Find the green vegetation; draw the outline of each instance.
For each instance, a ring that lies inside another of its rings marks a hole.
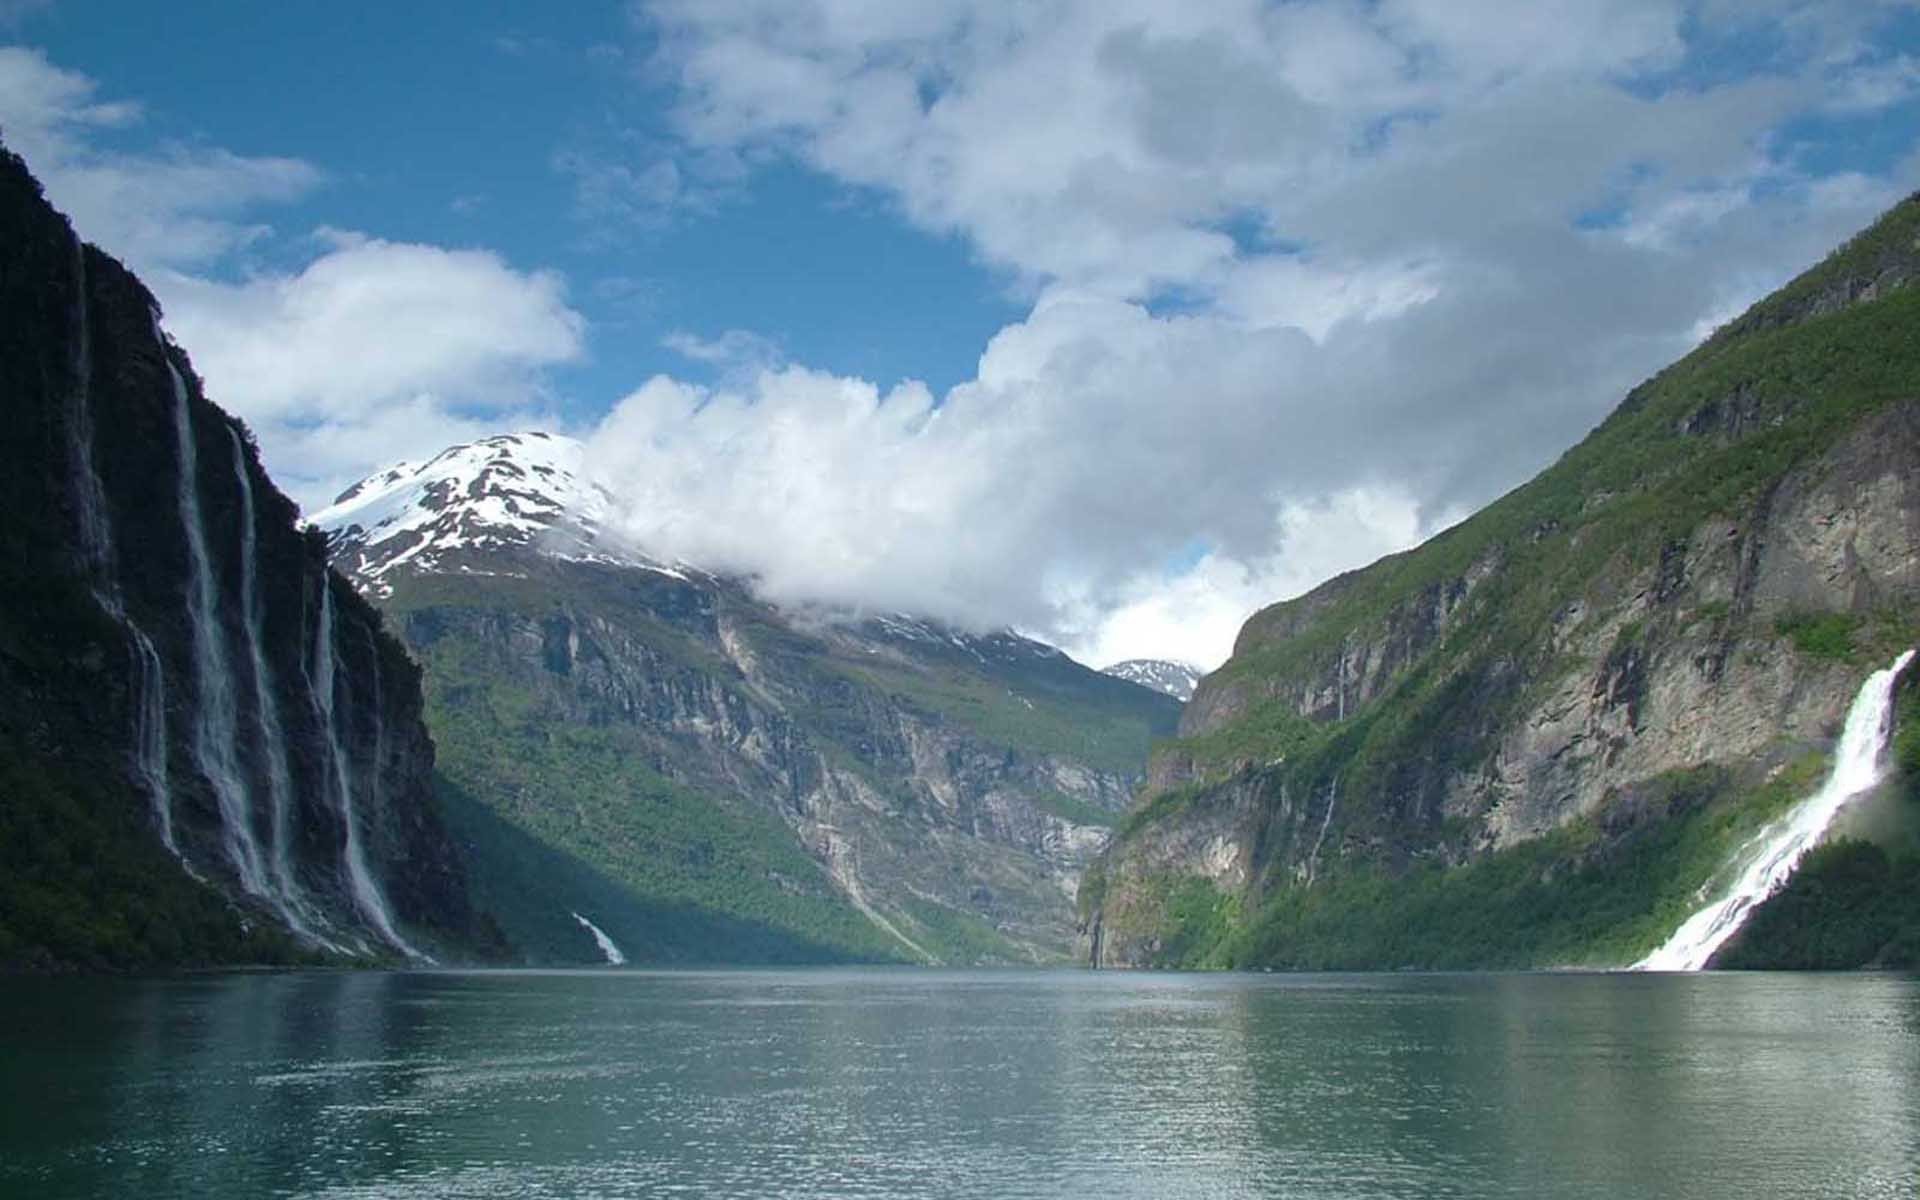
[[[547,698],[534,686],[496,671],[475,642],[450,637],[423,648],[428,688],[428,722],[438,744],[449,817],[497,894],[489,897],[505,929],[531,954],[578,959],[591,947],[566,927],[569,909],[585,912],[635,959],[801,961],[899,958],[901,947],[848,905],[773,814],[680,788],[647,766],[647,751],[629,729],[550,720]],[[536,845],[555,875],[536,879],[515,867]]]
[[[1031,798],[1038,807],[1062,819],[1078,825],[1108,828],[1115,826],[1122,818],[1121,814],[1094,806],[1054,790],[1043,790],[1035,793]]]
[[[1371,865],[1323,879],[1311,889],[1282,884],[1249,919],[1242,918],[1235,898],[1218,894],[1205,880],[1154,881],[1140,891],[1161,897],[1154,920],[1163,945],[1156,966],[1321,969],[1620,966],[1651,951],[1699,905],[1698,892],[1724,872],[1736,848],[1815,785],[1825,767],[1818,755],[1801,760],[1755,791],[1743,794],[1721,770],[1705,768],[1662,776],[1628,801],[1641,815],[1627,830],[1607,830],[1587,819],[1459,867],[1426,862],[1396,876]]]
[[[971,965],[1021,963],[1028,962],[993,925],[977,915],[917,898],[909,898],[905,905],[914,925],[915,940],[943,963]]]
[[[0,966],[113,968],[120,969],[229,962],[294,963],[314,960],[264,921],[248,921],[217,894],[181,873],[139,818],[146,806],[122,780],[120,766],[103,758],[88,769],[67,770],[8,738],[0,739]]]
[[[1847,839],[1825,844],[1809,853],[1787,888],[1754,912],[1745,928],[1716,961],[1714,966],[1733,969],[1850,969],[1870,966],[1905,969],[1920,968],[1920,853],[1892,853],[1870,842]]]
[[[1798,651],[1809,656],[1840,661],[1853,661],[1856,655],[1854,638],[1864,621],[1859,615],[1848,613],[1801,612],[1782,615],[1776,620],[1775,628],[1780,635],[1789,639]]]
[[[1171,733],[1178,708],[1128,684],[1099,685],[1097,691],[1069,691],[1033,674],[1013,679],[1014,687],[962,664],[921,667],[890,663],[857,663],[844,668],[850,677],[963,727],[986,741],[1043,755],[1055,755],[1080,762],[1099,770],[1124,775],[1140,772],[1153,738]]]

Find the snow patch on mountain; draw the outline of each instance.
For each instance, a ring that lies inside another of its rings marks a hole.
[[[1102,673],[1162,692],[1184,702],[1190,700],[1204,672],[1193,665],[1178,661],[1154,659],[1132,659],[1112,664],[1102,669]]]
[[[491,437],[451,448],[423,463],[401,462],[354,485],[306,521],[326,533],[334,563],[365,591],[380,597],[391,595],[393,572],[500,574],[497,565],[482,569],[465,558],[524,547],[555,557],[643,568],[685,578],[683,571],[628,548],[604,532],[612,497],[584,474],[584,445],[573,439],[539,431]]]

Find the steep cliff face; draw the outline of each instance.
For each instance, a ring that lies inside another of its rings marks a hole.
[[[1188,961],[1377,965],[1628,961],[1668,929],[1735,839],[1752,828],[1817,766],[1862,678],[1920,637],[1920,294],[1908,286],[1920,261],[1920,201],[1912,201],[1631,395],[1610,419],[1541,476],[1433,541],[1255,615],[1241,632],[1232,660],[1200,685],[1175,741],[1156,756],[1141,807],[1082,895],[1086,954],[1110,964]]]
[[[129,963],[306,957],[407,958],[478,935],[458,861],[431,805],[432,748],[421,722],[420,674],[366,603],[326,567],[323,543],[294,529],[295,509],[267,480],[244,428],[205,399],[183,352],[163,337],[152,295],[114,260],[79,240],[14,157],[0,161],[0,387],[9,401],[0,438],[0,504],[6,511],[0,603],[0,751],[8,777],[5,883],[0,883],[0,960],[27,962]]]
[[[790,614],[761,602],[744,583],[643,556],[598,535],[592,489],[577,475],[577,445],[542,434],[501,436],[374,478],[315,519],[333,532],[336,558],[375,596],[426,666],[432,723],[447,776],[475,820],[476,852],[489,861],[495,818],[615,883],[591,902],[549,885],[490,901],[529,953],[561,959],[599,953],[570,915],[577,908],[633,958],[720,959],[875,957],[931,961],[1045,961],[1065,958],[1073,940],[1076,881],[1139,783],[1150,738],[1172,732],[1176,700],[1091,671],[1044,645],[1009,634],[977,636],[901,616],[854,621]]]

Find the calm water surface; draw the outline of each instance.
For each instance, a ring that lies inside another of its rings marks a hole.
[[[1191,976],[837,969],[781,972],[273,973],[125,980],[0,979],[0,1195],[415,1197],[595,1196],[992,1197],[1914,1197],[1920,1173],[1920,983],[1876,976]]]

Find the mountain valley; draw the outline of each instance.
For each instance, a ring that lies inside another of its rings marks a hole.
[[[428,723],[440,748],[443,800],[475,856],[483,902],[535,961],[590,961],[604,954],[573,915],[577,910],[635,961],[894,959],[945,962],[1063,962],[1072,948],[1076,883],[1142,779],[1150,740],[1171,733],[1180,705],[1170,696],[1086,669],[1052,648],[1011,633],[977,635],[911,616],[789,613],[757,599],[748,583],[646,556],[606,530],[607,499],[589,482],[579,442],[533,431],[491,438],[374,475],[310,518],[328,537],[334,562],[379,605],[425,667]]]

